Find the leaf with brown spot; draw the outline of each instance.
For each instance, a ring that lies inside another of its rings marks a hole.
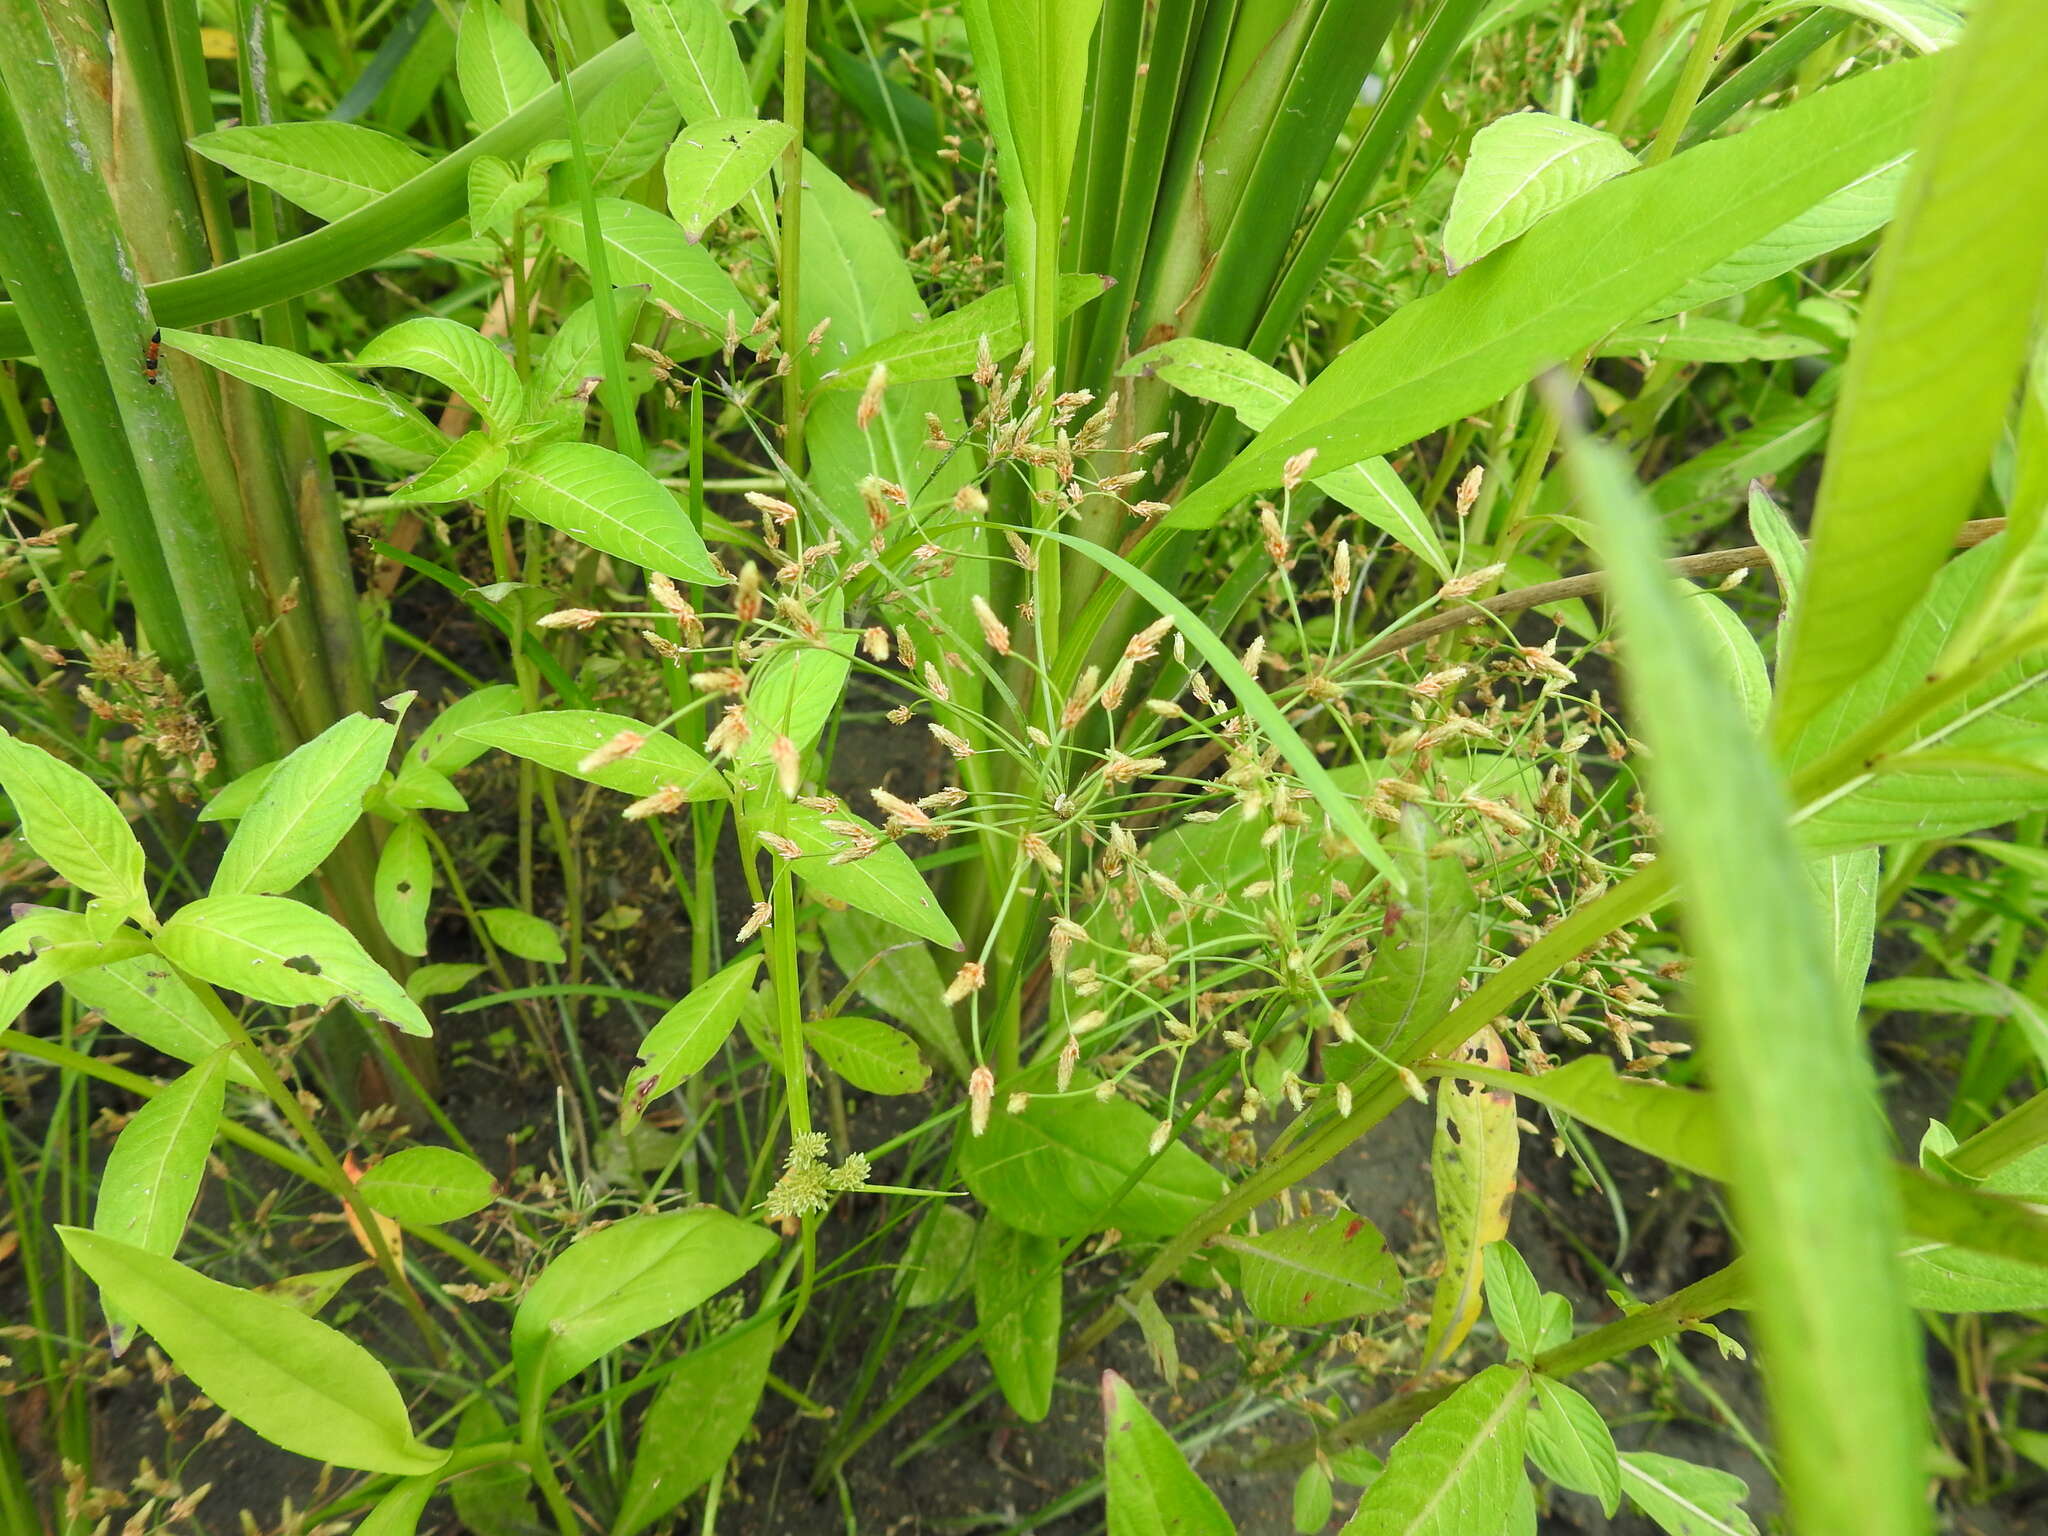
[[[1465,1084],[1447,1076],[1438,1085],[1436,1134],[1432,1154],[1432,1172],[1446,1261],[1435,1292],[1422,1371],[1442,1364],[1463,1341],[1479,1315],[1483,1297],[1484,1247],[1506,1237],[1518,1165],[1518,1139],[1514,1095],[1502,1089]],[[1462,1059],[1502,1070],[1508,1065],[1507,1051],[1491,1027],[1480,1030],[1461,1050]]]

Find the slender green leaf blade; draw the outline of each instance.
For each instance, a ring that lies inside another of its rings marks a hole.
[[[495,748],[601,787],[641,798],[672,787],[693,800],[723,795],[723,781],[706,759],[665,732],[657,731],[630,717],[598,711],[552,710],[489,720],[462,728],[461,737],[481,749]],[[610,757],[610,747],[623,737],[639,739],[639,745],[620,756]]]
[[[636,33],[643,39],[685,120],[693,123],[705,118],[748,116],[754,100],[724,9],[716,0],[626,0]]]
[[[720,339],[731,325],[744,335],[754,323],[755,313],[730,278],[701,244],[694,243],[675,220],[639,204],[613,198],[597,199],[597,215],[603,238],[608,275],[614,284],[645,284],[652,296]],[[578,265],[587,265],[589,248],[582,209],[572,206],[551,208],[545,221],[550,235]]]
[[[150,1047],[189,1064],[201,1063],[227,1042],[225,1032],[198,995],[157,955],[140,955],[87,969],[63,978],[63,984],[81,1006],[99,1013],[115,1028]],[[230,1079],[249,1087],[258,1086],[254,1071],[235,1053],[228,1057],[226,1071]]]
[[[432,378],[469,403],[496,434],[516,428],[524,393],[511,363],[496,344],[471,327],[440,316],[419,316],[396,324],[375,337],[358,354],[355,365],[361,368],[401,368]]]
[[[799,803],[788,806],[782,835],[800,851],[792,866],[799,879],[817,892],[884,919],[913,934],[956,950],[963,948],[959,933],[901,846],[883,839],[871,825],[847,812],[825,812]],[[859,853],[846,863],[833,862],[838,856]],[[873,843],[872,852],[858,853],[859,848]]]
[[[1671,1536],[1756,1536],[1756,1528],[1742,1506],[1748,1495],[1748,1486],[1733,1474],[1649,1452],[1626,1452],[1620,1457],[1624,1487],[1631,1501]]]
[[[1539,1374],[1532,1376],[1537,1408],[1528,1418],[1528,1448],[1531,1459],[1556,1484],[1597,1498],[1610,1518],[1616,1513],[1622,1490],[1621,1464],[1611,1433],[1597,1408],[1579,1392],[1555,1379]]]
[[[457,82],[465,104],[480,128],[491,129],[551,87],[553,83],[542,57],[520,26],[493,0],[472,0],[464,8],[457,36],[456,63]]]

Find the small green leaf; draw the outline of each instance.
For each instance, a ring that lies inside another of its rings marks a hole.
[[[216,1282],[170,1259],[83,1229],[56,1228],[71,1258],[100,1287],[103,1298],[127,1311],[214,1404],[257,1434],[288,1451],[336,1466],[407,1476],[432,1472],[448,1456],[413,1437],[402,1395],[386,1370],[366,1349],[282,1301]]]
[[[1405,1283],[1376,1226],[1361,1217],[1339,1212],[1317,1220],[1291,1223],[1251,1238],[1222,1235],[1213,1244],[1238,1253],[1245,1304],[1260,1320],[1287,1327],[1312,1327],[1379,1312],[1400,1304]]]
[[[838,708],[846,684],[857,633],[842,625],[843,603],[835,591],[816,617],[826,633],[817,643],[796,639],[783,641],[749,673],[744,708],[749,734],[734,757],[740,768],[769,763],[774,743],[785,736],[801,753],[817,740]]]
[[[703,1068],[714,1056],[731,1033],[750,994],[760,963],[759,953],[747,955],[712,976],[671,1007],[643,1039],[636,1051],[641,1065],[629,1079],[621,1097],[621,1128],[630,1131],[639,1121],[651,1099],[669,1091]]]
[[[894,1017],[937,1059],[964,1080],[970,1069],[951,1007],[944,999],[946,983],[924,942],[907,936],[885,920],[851,907],[824,913],[820,925],[832,959],[858,997]]]
[[[1752,361],[1779,361],[1827,354],[1829,346],[1811,337],[1788,332],[1767,332],[1708,316],[1678,315],[1657,323],[1626,326],[1611,332],[1597,347],[1598,357],[1635,357],[1671,363],[1732,363]]]
[[[1631,1502],[1671,1536],[1756,1536],[1756,1527],[1742,1506],[1749,1493],[1746,1483],[1732,1474],[1648,1452],[1629,1452],[1621,1454],[1622,1484]]]
[[[431,1035],[431,1027],[410,997],[365,951],[351,934],[327,914],[280,896],[235,895],[205,898],[182,907],[164,926],[157,940],[164,955],[185,972],[257,1000],[287,1006],[324,1006],[340,997],[410,1034]]]
[[[438,1475],[424,1475],[401,1480],[385,1492],[355,1529],[353,1536],[416,1536],[419,1522],[441,1481]],[[491,4],[494,0],[479,0],[479,3]]]
[[[365,1173],[358,1182],[357,1189],[370,1208],[399,1221],[422,1224],[437,1224],[469,1216],[495,1199],[495,1184],[489,1172],[468,1156],[448,1148],[423,1146],[406,1149],[385,1158]]]
[[[240,775],[212,796],[197,818],[202,822],[231,821],[241,819],[256,802],[269,779],[281,765],[281,759],[260,765]]]
[[[405,765],[426,768],[443,775],[452,775],[488,750],[488,745],[465,734],[470,727],[519,714],[522,700],[515,684],[495,684],[468,693],[442,709],[421,731],[418,739],[406,750]]]
[[[496,156],[479,156],[470,166],[467,186],[470,229],[478,237],[494,235],[501,239],[510,239],[515,225],[524,209],[546,196],[547,185],[543,175],[521,176],[509,163]]]
[[[458,86],[470,114],[481,129],[491,129],[553,85],[545,61],[522,29],[494,0],[471,0],[464,9],[457,36],[456,67]]]
[[[484,965],[447,963],[417,967],[407,979],[406,988],[409,995],[417,1001],[453,993],[466,987],[487,969]]]
[[[121,914],[148,911],[143,850],[118,807],[86,774],[42,750],[0,730],[0,787],[10,800],[30,848],[61,877],[81,889],[108,900]]]
[[[1443,846],[1429,817],[1417,807],[1404,805],[1399,825],[1387,845],[1408,886],[1406,897],[1389,897],[1391,926],[1376,945],[1373,965],[1346,1011],[1354,1032],[1373,1046],[1398,1056],[1409,1039],[1435,1022],[1449,1008],[1463,979],[1478,959],[1477,899],[1457,851]]]
[[[181,351],[347,431],[373,437],[411,454],[433,457],[447,449],[447,440],[426,418],[399,397],[344,370],[308,359],[289,349],[236,339],[167,328],[160,333],[164,347]]]
[[[604,241],[607,270],[614,285],[644,284],[653,297],[721,341],[729,324],[746,334],[755,321],[755,313],[723,268],[672,219],[641,204],[611,197],[597,199],[597,217]],[[587,266],[590,246],[582,209],[574,205],[551,208],[545,218],[546,231],[572,261]]]
[[[732,1455],[753,1420],[777,1344],[775,1323],[759,1321],[700,1348],[667,1375],[641,1422],[633,1466],[611,1536],[631,1536],[667,1514],[710,1479]]]
[[[955,1296],[967,1279],[979,1228],[974,1218],[955,1204],[938,1200],[930,1206],[912,1234],[897,1275],[896,1288],[907,1308],[920,1308],[939,1304]]]
[[[256,1288],[256,1293],[285,1303],[307,1316],[316,1316],[351,1278],[375,1267],[368,1259],[356,1263],[326,1270],[290,1275]]]
[[[401,953],[420,957],[427,953],[426,919],[431,909],[434,883],[434,863],[425,831],[416,817],[408,817],[393,829],[380,852],[374,879],[373,894],[380,925]]]
[[[1454,274],[1604,182],[1638,168],[1635,156],[1612,134],[1546,113],[1527,111],[1500,118],[1480,129],[1473,137],[1467,164],[1454,192],[1442,235],[1446,269]]]
[[[787,805],[781,834],[802,850],[792,867],[800,880],[813,890],[890,922],[915,935],[959,951],[963,946],[957,930],[901,846],[885,839],[865,820],[846,812],[824,812],[802,804]],[[853,846],[850,835],[828,823],[853,827],[876,844],[871,852],[844,864],[831,860]]]
[[[1109,1536],[1234,1536],[1236,1528],[1218,1500],[1196,1475],[1172,1437],[1144,1405],[1129,1384],[1114,1371],[1104,1371],[1101,1384],[1104,1414],[1104,1462]]]
[[[465,729],[464,739],[481,747],[493,747],[604,788],[641,798],[669,788],[680,790],[688,800],[713,798],[724,794],[723,779],[703,757],[668,734],[626,716],[586,710],[554,710],[497,719]],[[624,736],[641,738],[640,744],[627,754],[583,768],[584,761]]]
[[[363,797],[383,772],[397,728],[392,721],[351,714],[287,755],[265,782],[261,794],[240,821],[211,884],[212,895],[275,894],[290,890],[313,873],[361,817]]]
[[[362,210],[429,168],[430,162],[404,141],[359,124],[324,121],[243,125],[199,134],[188,141],[194,151],[259,185],[271,189],[323,221],[332,222]]]
[[[620,454],[594,444],[562,442],[548,445],[514,462],[502,479],[518,511],[603,553],[653,571],[696,582],[717,580],[702,540],[673,494],[640,465]]]
[[[478,914],[493,943],[517,957],[531,961],[558,965],[566,962],[567,957],[559,932],[554,925],[534,915],[514,908],[494,907],[479,909]]]
[[[534,1282],[519,1305],[512,1331],[512,1354],[524,1391],[544,1397],[610,1350],[689,1311],[748,1272],[776,1246],[767,1229],[709,1208],[652,1216],[632,1216],[592,1233],[555,1258]]]
[[[1340,1536],[1463,1536],[1505,1528],[1522,1484],[1529,1377],[1522,1370],[1496,1365],[1471,1378],[1429,1412],[1396,1443],[1383,1474],[1373,1482]]]
[[[707,227],[764,179],[793,136],[788,123],[747,118],[710,117],[697,120],[679,134],[665,156],[665,173],[669,210],[690,243],[700,242]]]
[[[1490,1244],[1485,1256],[1483,1278],[1488,1314],[1515,1359],[1525,1362],[1532,1360],[1540,1348],[1541,1292],[1527,1264],[1511,1244],[1503,1240]]]
[[[496,481],[510,462],[509,451],[501,440],[489,433],[474,430],[446,447],[431,463],[411,478],[398,482],[392,489],[392,501],[403,504],[442,504],[475,499]]]
[[[354,360],[358,368],[400,368],[432,378],[463,399],[482,417],[493,434],[507,433],[516,427],[524,395],[515,370],[499,346],[469,326],[439,316],[420,316],[397,323],[371,340]]]
[[[920,1091],[929,1079],[931,1070],[908,1035],[876,1020],[840,1016],[804,1024],[804,1039],[830,1067],[854,1087],[879,1095],[899,1095]]]
[[[1606,1516],[1613,1518],[1619,1503],[1622,1484],[1621,1465],[1611,1434],[1598,1409],[1580,1393],[1560,1381],[1539,1374],[1532,1377],[1537,1407],[1528,1418],[1528,1451],[1531,1459],[1553,1483],[1599,1499]]]
[[[1160,1381],[1170,1390],[1177,1390],[1181,1382],[1181,1368],[1177,1337],[1154,1292],[1146,1291],[1130,1306]]]
[[[1062,1306],[1058,1241],[1018,1230],[993,1217],[982,1221],[975,1253],[974,1286],[982,1346],[1006,1402],[1024,1421],[1041,1422],[1049,1412],[1059,1352]]]
[[[875,366],[885,367],[891,385],[963,377],[974,372],[986,341],[988,355],[1001,362],[1019,351],[1024,341],[1018,289],[1008,283],[959,308],[868,345],[840,362],[823,378],[824,389],[865,388]],[[1111,285],[1108,279],[1087,275],[1065,275],[1059,279],[1058,311],[1062,319],[1097,298]]]
[[[1459,1074],[1557,1108],[1598,1130],[1680,1168],[1718,1178],[1725,1176],[1725,1154],[1712,1100],[1706,1093],[1618,1075],[1605,1056],[1584,1055],[1553,1071],[1533,1076],[1461,1064]]]

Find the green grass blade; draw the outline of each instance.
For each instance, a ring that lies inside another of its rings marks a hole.
[[[1828,954],[1789,827],[1787,794],[1724,688],[1715,685],[1699,636],[1663,568],[1651,514],[1616,457],[1583,442],[1571,453],[1572,478],[1600,528],[1640,732],[1652,745],[1648,784],[1684,894],[1685,924],[1698,964],[1698,1004],[1738,1215],[1758,1284],[1757,1322],[1794,1524],[1808,1536],[1911,1536],[1925,1530],[1925,1398],[1916,1332],[1896,1267],[1902,1220],[1875,1104],[1875,1076],[1859,1041],[1841,1029]]]
[[[1964,41],[1950,55],[1927,115],[1902,208],[1880,254],[1832,433],[1815,519],[1811,564],[1779,689],[1776,739],[1786,745],[1826,703],[1877,661],[1951,549],[1955,529],[1968,517],[1991,461],[2048,274],[2048,107],[2048,28],[2033,0],[1989,0],[1975,9]]]

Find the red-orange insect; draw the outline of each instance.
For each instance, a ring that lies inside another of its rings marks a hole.
[[[153,386],[158,383],[160,353],[161,349],[161,329],[153,331],[147,344],[144,359],[144,375],[146,383]]]

